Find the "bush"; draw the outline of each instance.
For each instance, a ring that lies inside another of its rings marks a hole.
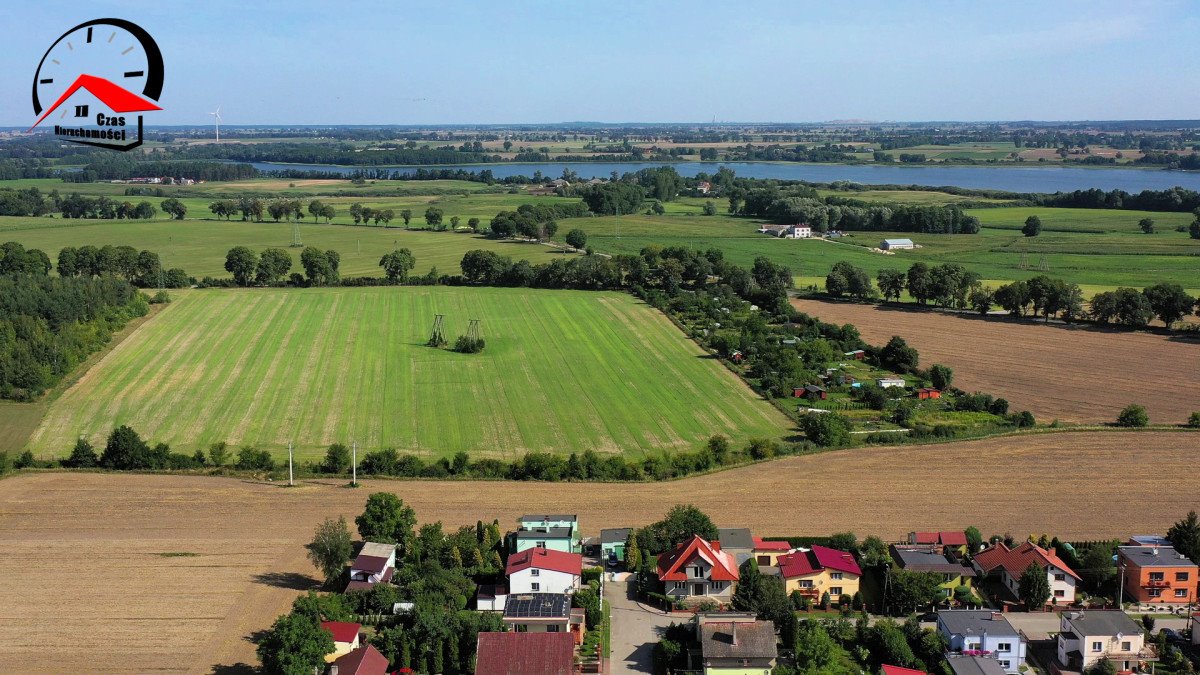
[[[1141,405],[1131,404],[1121,411],[1117,418],[1116,425],[1123,427],[1146,427],[1149,423],[1149,418],[1145,408]]]
[[[160,290],[155,295],[150,298],[149,303],[152,304],[167,304],[171,302],[170,295],[164,290]]]
[[[1022,411],[1011,416],[1010,421],[1019,428],[1029,428],[1034,426],[1036,422],[1034,416],[1028,411]]]
[[[455,345],[454,350],[461,353],[479,353],[484,349],[485,343],[484,339],[480,338],[477,339],[464,335],[457,338]]]
[[[1200,411],[1192,413],[1189,417],[1187,424],[1188,427],[1195,428],[1200,428]]]
[[[245,446],[239,452],[237,461],[235,465],[237,469],[253,471],[271,471],[275,468],[274,461],[269,452],[262,450],[258,450],[249,446]]]

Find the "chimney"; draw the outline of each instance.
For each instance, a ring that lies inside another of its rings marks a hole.
[[[732,646],[738,646],[737,633],[737,628],[738,622],[734,621],[731,625],[731,634],[732,638],[731,642]]]
[[[1003,618],[1001,613],[999,612],[992,612],[991,616],[991,620],[995,621],[999,621]]]
[[[336,665],[330,665],[329,675],[339,675],[339,667]]]

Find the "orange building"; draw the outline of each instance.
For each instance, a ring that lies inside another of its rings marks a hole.
[[[1123,578],[1123,591],[1126,599],[1141,603],[1188,604],[1194,602],[1197,596],[1197,584],[1200,567],[1169,546],[1121,546],[1118,550],[1118,566]]]

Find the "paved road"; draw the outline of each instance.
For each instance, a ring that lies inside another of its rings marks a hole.
[[[652,673],[651,660],[653,645],[658,642],[667,626],[674,621],[679,622],[686,620],[663,613],[638,604],[632,597],[632,588],[630,582],[607,582],[606,593],[611,606],[612,627],[611,636],[612,642],[610,675],[624,675],[632,673]]]

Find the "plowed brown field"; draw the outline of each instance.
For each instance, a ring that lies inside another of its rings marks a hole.
[[[1098,329],[1093,327],[1031,324],[886,307],[796,299],[791,303],[799,310],[831,323],[855,325],[868,343],[881,345],[897,334],[919,351],[922,368],[938,362],[953,368],[955,386],[968,391],[983,391],[1009,400],[1014,410],[1030,410],[1040,422],[1061,421],[1089,423],[1113,422],[1121,409],[1132,402],[1145,405],[1153,423],[1184,423],[1192,411],[1200,410],[1200,341],[1148,333]]]
[[[370,491],[389,490],[413,505],[421,519],[459,525],[496,517],[506,525],[527,512],[575,512],[588,535],[604,527],[639,525],[658,519],[675,503],[695,503],[725,526],[749,526],[762,535],[821,534],[847,530],[896,538],[913,529],[960,528],[973,523],[987,533],[1053,533],[1063,537],[1086,538],[1160,532],[1187,510],[1200,507],[1200,476],[1194,470],[1200,435],[1186,432],[1079,432],[1011,437],[931,446],[859,449],[786,459],[670,483],[605,485],[520,483],[364,481],[364,489],[347,490],[332,481],[307,483],[294,489],[246,480],[211,477],[56,473],[24,475],[0,481],[0,672],[199,670],[256,663],[251,636],[269,626],[299,591],[316,583],[303,547],[322,518],[357,515]]]

